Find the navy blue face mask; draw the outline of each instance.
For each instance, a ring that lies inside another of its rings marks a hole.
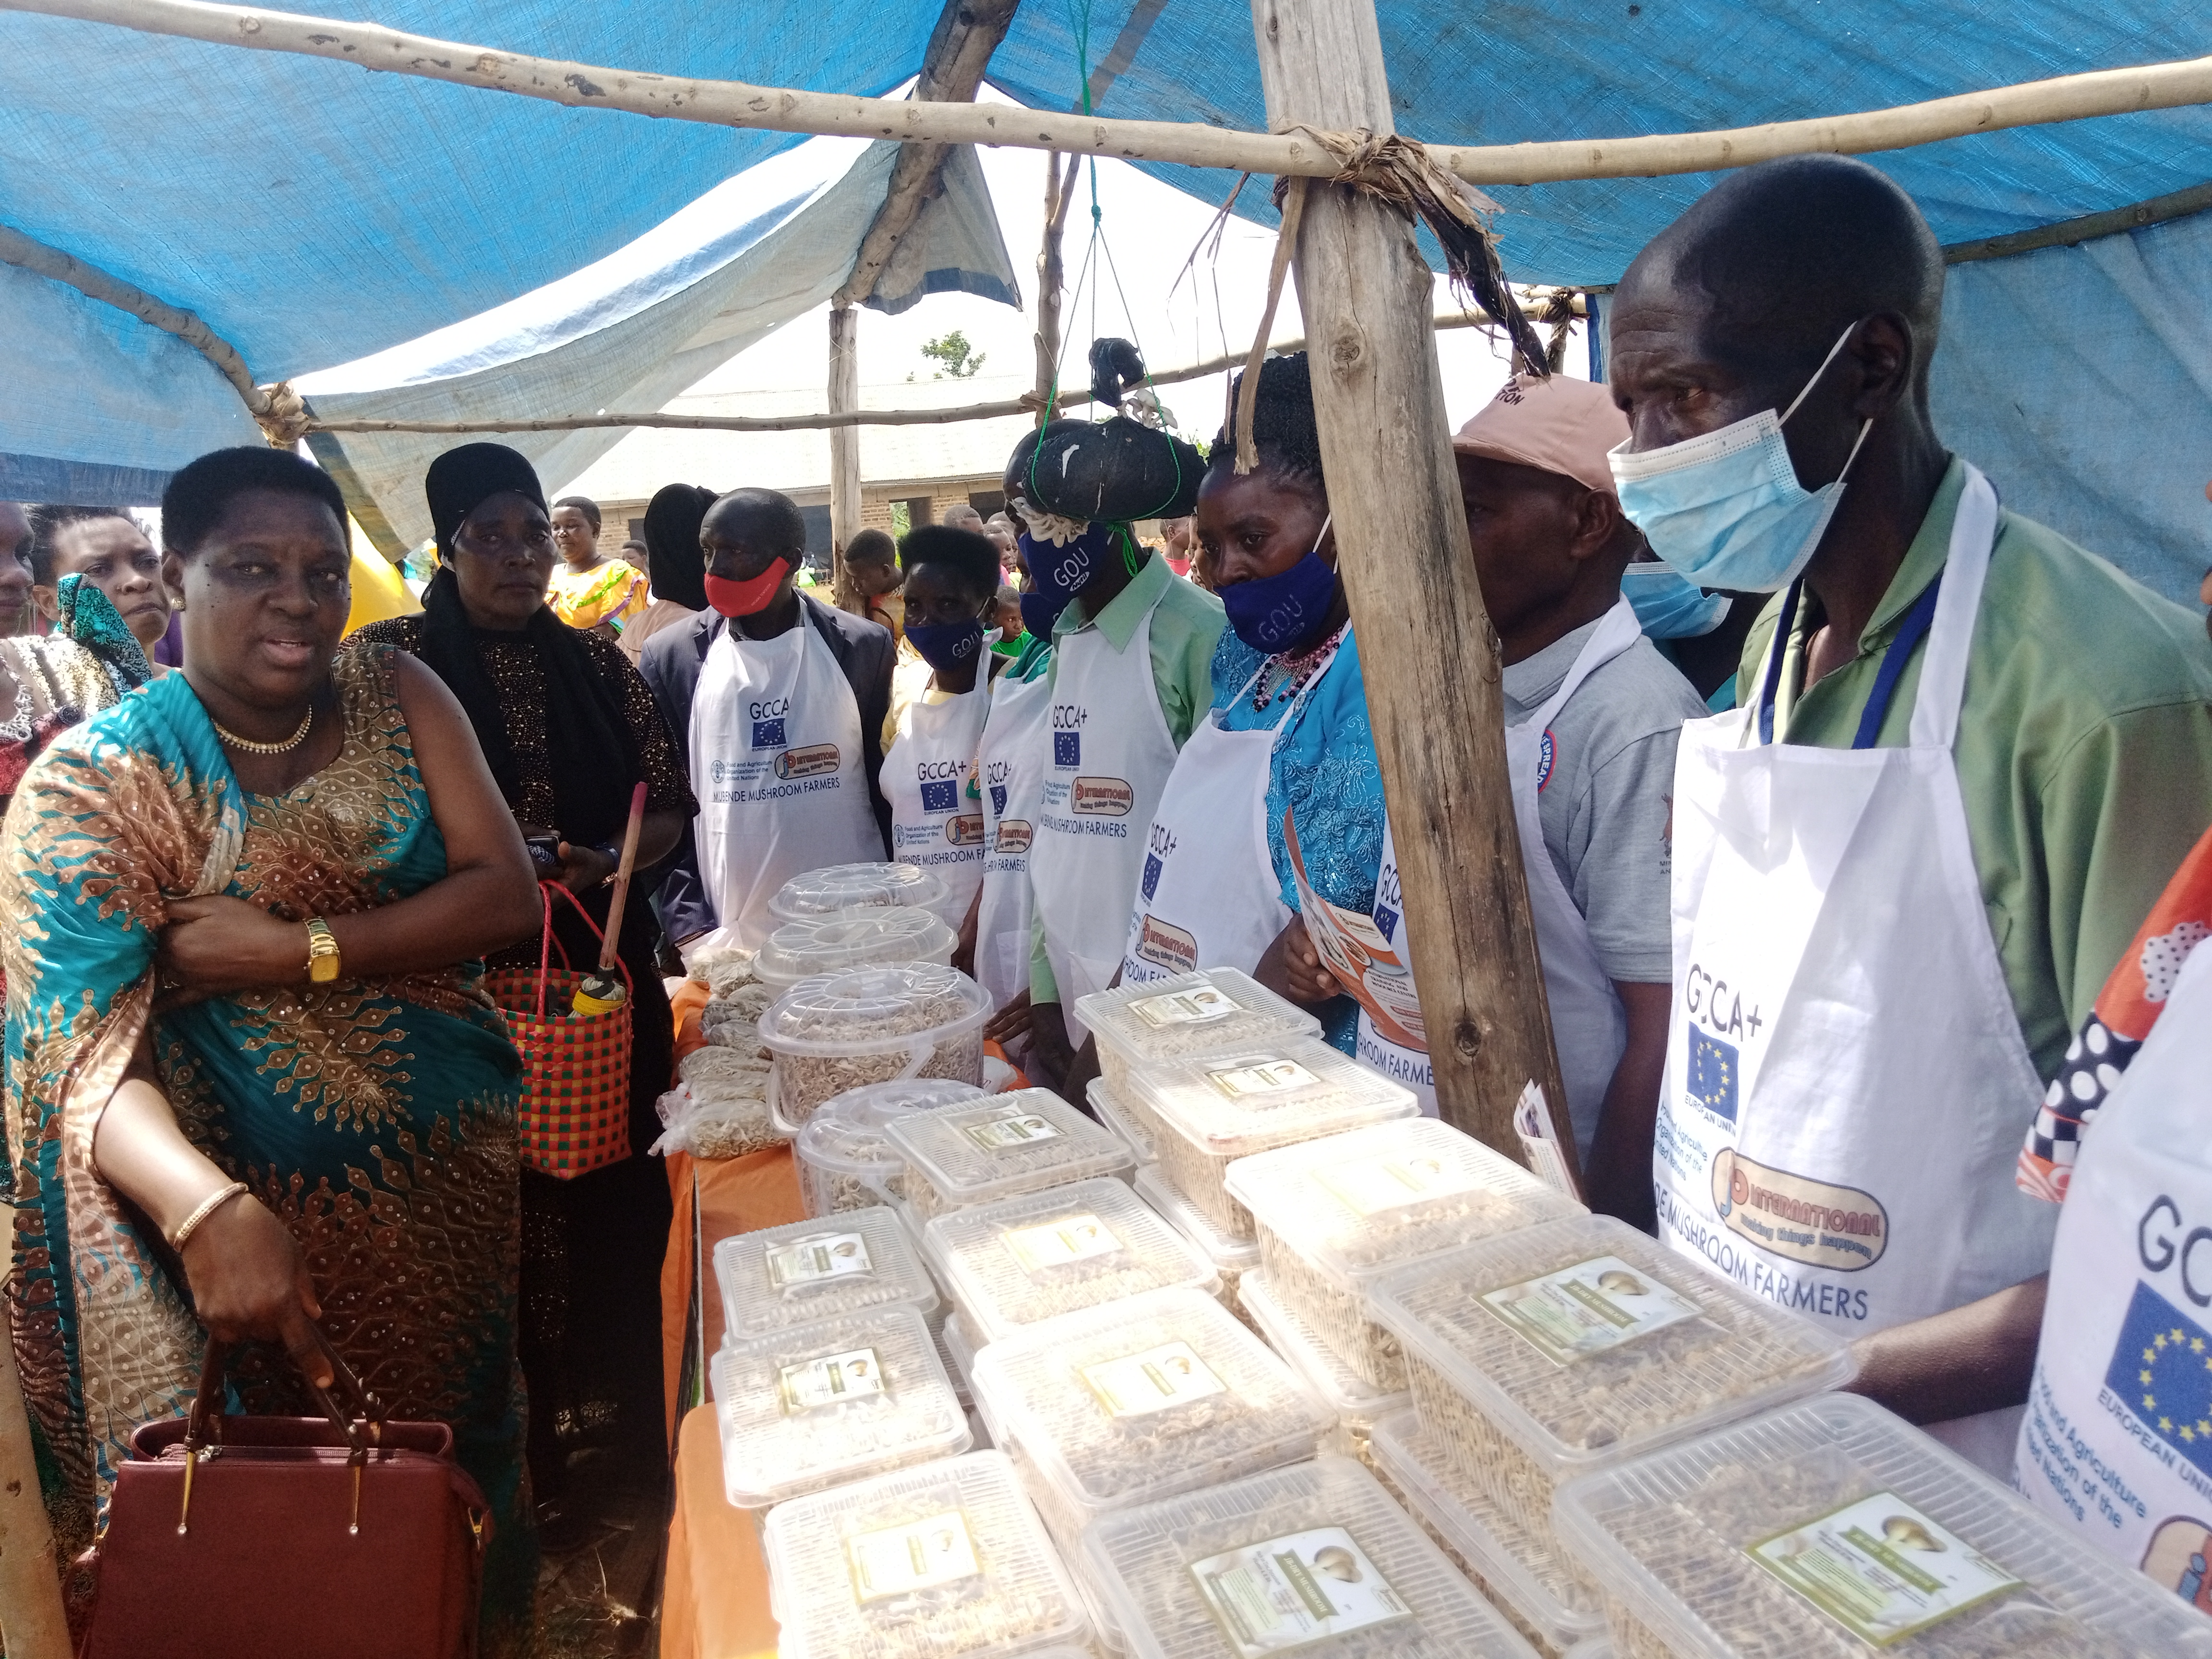
[[[1066,605],[1066,600],[1056,600],[1041,592],[1030,592],[1018,595],[1018,604],[1025,634],[1039,639],[1049,640],[1058,616]]]
[[[1313,548],[1288,568],[1273,575],[1250,579],[1222,586],[1218,591],[1231,628],[1246,646],[1275,655],[1310,640],[1332,608],[1338,573],[1318,555],[1318,544],[1328,534],[1331,519],[1327,517]]]
[[[963,622],[948,623],[908,623],[904,629],[905,637],[933,669],[949,673],[974,662],[982,648],[984,631],[981,620],[971,618]]]

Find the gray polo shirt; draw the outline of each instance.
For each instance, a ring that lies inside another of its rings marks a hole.
[[[1671,799],[1677,741],[1681,723],[1708,713],[1693,689],[1645,637],[1587,677],[1553,722],[1553,758],[1539,794],[1539,816],[1547,853],[1567,891],[1588,923],[1596,954],[1610,978],[1625,982],[1668,982],[1672,977],[1669,900]],[[1599,623],[1592,622],[1503,672],[1507,726],[1521,725],[1554,694]]]

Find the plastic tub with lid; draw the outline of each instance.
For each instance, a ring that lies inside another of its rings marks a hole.
[[[906,1164],[902,1193],[923,1222],[946,1212],[1097,1176],[1124,1175],[1133,1168],[1133,1157],[1122,1141],[1047,1089],[1031,1088],[1000,1093],[925,1114],[909,1114],[885,1124],[885,1136]]]
[[[770,1510],[762,1532],[783,1659],[1014,1659],[1088,1641],[1091,1630],[1079,1593],[1003,1454],[988,1450],[921,1465],[795,1499]]]
[[[1410,1409],[1382,1417],[1372,1428],[1370,1444],[1377,1470],[1399,1491],[1410,1512],[1424,1523],[1485,1593],[1542,1648],[1562,1654],[1606,1631],[1598,1595],[1581,1581],[1548,1540],[1534,1535],[1451,1468],[1440,1447]]]
[[[884,1134],[883,1126],[896,1115],[985,1097],[980,1087],[951,1080],[925,1079],[860,1086],[824,1102],[794,1139],[794,1149],[802,1200],[808,1215],[815,1217],[882,1204],[897,1194],[904,1164]]]
[[[1418,1115],[1416,1097],[1382,1074],[1313,1037],[1295,1036],[1194,1059],[1159,1062],[1131,1073],[1128,1097],[1152,1115],[1163,1174],[1224,1231],[1246,1240],[1255,1237],[1251,1217],[1223,1185],[1227,1167],[1237,1158],[1376,1122]]]
[[[1416,1411],[1458,1469],[1535,1535],[1549,1538],[1554,1488],[1565,1481],[1849,1380],[1856,1366],[1844,1338],[1747,1291],[1617,1219],[1589,1215],[1525,1229],[1419,1261],[1383,1276],[1370,1287],[1370,1313],[1401,1341]]]
[[[1197,1249],[1115,1178],[1099,1177],[947,1213],[929,1220],[922,1234],[929,1257],[957,1302],[968,1337],[978,1344],[997,1342],[1024,1326],[1156,1289],[1186,1286],[1218,1295],[1218,1279]]]
[[[1275,1298],[1262,1271],[1246,1273],[1239,1285],[1239,1299],[1258,1331],[1338,1416],[1337,1448],[1366,1462],[1371,1455],[1368,1442],[1375,1424],[1385,1417],[1412,1407],[1409,1391],[1376,1391],[1327,1346],[1313,1331]]]
[[[1062,1517],[1055,1534],[1070,1542],[1098,1516],[1310,1457],[1334,1416],[1282,1360],[1207,1293],[1181,1288],[1150,1292],[1034,1325],[988,1345],[975,1360],[974,1386],[994,1424],[1033,1461],[1053,1492],[1048,1511]]]
[[[1318,1036],[1322,1027],[1316,1018],[1261,986],[1249,975],[1231,968],[1214,968],[1141,983],[1125,984],[1077,999],[1076,1014],[1097,1037],[1101,1073],[1110,1087],[1127,1097],[1128,1073],[1135,1068],[1272,1042],[1291,1036]]]
[[[1556,1505],[1559,1536],[1603,1593],[1616,1650],[1644,1659],[1737,1659],[1738,1656],[1896,1655],[1906,1659],[2204,1659],[2212,1654],[2212,1621],[2127,1562],[2107,1557],[1927,1436],[1863,1397],[1838,1395],[1799,1402],[1564,1486]]]
[[[806,978],[782,993],[758,1020],[759,1040],[774,1057],[769,1099],[780,1120],[794,1133],[824,1101],[862,1085],[921,1078],[945,1079],[981,1086],[983,1054],[981,1029],[991,1011],[990,997],[972,977],[947,967],[929,963],[851,969]]]
[[[1255,1241],[1238,1239],[1223,1230],[1164,1178],[1157,1166],[1146,1165],[1137,1170],[1133,1185],[1139,1194],[1196,1246],[1212,1263],[1221,1279],[1224,1298],[1234,1298],[1245,1274],[1261,1267],[1260,1247]]]
[[[770,912],[781,923],[855,908],[895,907],[931,909],[943,902],[946,891],[940,878],[914,865],[888,862],[863,862],[819,868],[791,878],[769,901]]]
[[[1155,1164],[1158,1156],[1153,1135],[1127,1103],[1101,1076],[1091,1079],[1086,1085],[1086,1100],[1095,1118],[1127,1143],[1139,1164]]]
[[[1530,1659],[1534,1650],[1474,1589],[1369,1471],[1346,1458],[1327,1456],[1102,1517],[1084,1537],[1083,1550],[1133,1659],[1250,1659],[1295,1650],[1308,1659]]]
[[[829,1318],[905,1305],[929,1320],[940,1305],[937,1287],[904,1230],[889,1207],[877,1206],[727,1237],[714,1246],[714,1266],[724,1306],[726,1340],[743,1341]]]
[[[778,993],[810,976],[860,967],[914,962],[948,964],[957,940],[955,933],[930,909],[892,906],[831,912],[784,922],[766,939],[755,961],[755,973],[763,984]]]
[[[721,1347],[710,1365],[728,1500],[739,1508],[762,1508],[846,1481],[964,1452],[971,1443],[966,1419],[923,1317],[910,1307],[895,1307],[793,1327]]]
[[[1231,1164],[1224,1182],[1231,1196],[1252,1213],[1270,1289],[1367,1382],[1392,1392],[1407,1387],[1397,1339],[1367,1316],[1363,1305],[1366,1285],[1395,1266],[1501,1233],[1587,1212],[1517,1164],[1440,1121],[1416,1116],[1266,1152]]]

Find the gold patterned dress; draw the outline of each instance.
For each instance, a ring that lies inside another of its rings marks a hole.
[[[181,1414],[194,1389],[204,1340],[180,1267],[162,1240],[99,1175],[91,1152],[100,1114],[150,1023],[150,1048],[180,1125],[196,1145],[288,1224],[309,1264],[328,1335],[395,1416],[451,1424],[459,1459],[486,1492],[498,1528],[485,1568],[485,1627],[495,1650],[527,1627],[536,1549],[523,1477],[524,1395],[514,1351],[519,1228],[514,1118],[519,1061],[471,963],[434,973],[241,994],[154,1015],[154,949],[173,896],[227,892],[290,920],[357,913],[416,894],[447,874],[447,856],[399,708],[389,649],[348,652],[333,671],[345,740],[333,763],[283,797],[252,796],[238,786],[203,708],[182,673],[155,681],[58,738],[30,767],[10,808],[0,864],[0,956],[7,972],[8,1146],[17,1218],[7,1310],[64,1548],[80,1547],[137,1425]],[[290,1413],[311,1411],[282,1352],[247,1346],[233,1358],[230,1379],[240,1408]]]

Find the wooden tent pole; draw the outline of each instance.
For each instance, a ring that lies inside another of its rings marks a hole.
[[[1314,399],[1334,523],[1395,839],[1417,982],[1443,1118],[1511,1157],[1522,1158],[1511,1114],[1526,1082],[1542,1084],[1571,1171],[1575,1166],[1507,775],[1498,648],[1472,562],[1430,319],[1433,280],[1406,218],[1346,187],[1310,184],[1297,236],[1295,273],[1308,335]],[[1258,55],[1270,125],[1392,131],[1378,23],[1370,0],[1253,0]]]
[[[859,613],[866,608],[852,585],[844,551],[862,526],[861,483],[858,426],[848,423],[830,428],[830,497],[833,602],[840,608]],[[829,408],[833,416],[853,412],[858,406],[859,371],[857,335],[859,309],[848,305],[833,305],[830,313]]]
[[[1082,158],[1079,155],[1068,155],[1064,173],[1060,152],[1048,151],[1044,216],[1038,262],[1038,325],[1035,334],[1036,420],[1040,428],[1054,416],[1053,404],[1060,340],[1061,313],[1065,277],[1062,244],[1064,226]]]

